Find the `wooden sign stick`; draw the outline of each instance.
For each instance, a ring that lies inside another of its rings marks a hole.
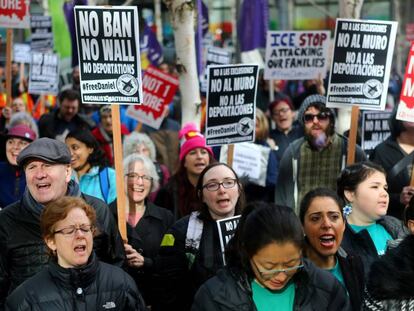
[[[348,144],[347,165],[351,165],[351,164],[355,163],[356,140],[357,138],[358,121],[359,115],[359,108],[358,106],[354,106],[352,107],[351,120],[351,125],[349,133]]]
[[[10,108],[12,101],[12,76],[11,72],[12,60],[12,56],[13,36],[13,29],[7,29],[6,53],[6,95],[7,97],[6,102],[6,106]]]
[[[120,118],[119,105],[111,104],[112,123],[113,135],[114,156],[114,160],[116,175],[117,204],[118,226],[121,235],[123,240],[127,243],[126,219],[125,210],[126,204],[126,200],[124,183],[123,154],[122,150],[121,125]]]
[[[234,144],[230,144],[229,146],[228,144],[227,159],[227,164],[231,167],[232,167],[234,155]]]

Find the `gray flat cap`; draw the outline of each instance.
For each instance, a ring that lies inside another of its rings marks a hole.
[[[34,141],[21,151],[17,158],[17,164],[20,166],[24,166],[25,162],[29,159],[40,159],[46,161],[50,163],[63,164],[70,164],[71,160],[71,156],[70,152],[68,148],[64,143],[54,139],[48,138],[41,138]]]

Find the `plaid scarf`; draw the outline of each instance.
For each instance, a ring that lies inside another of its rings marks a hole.
[[[298,200],[299,203],[307,192],[318,187],[326,187],[335,190],[337,177],[341,170],[342,146],[342,139],[336,134],[331,137],[331,143],[325,148],[320,151],[314,150],[308,145],[310,144],[306,142],[301,145],[300,152],[300,158],[298,176],[298,189],[299,193]]]

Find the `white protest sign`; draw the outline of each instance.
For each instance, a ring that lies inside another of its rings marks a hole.
[[[57,54],[49,53],[33,52],[30,67],[30,72],[29,76],[28,89],[29,93],[34,94],[38,94],[40,95],[45,94],[58,95],[59,71],[59,58]]]
[[[75,6],[75,19],[79,58],[81,97],[83,103],[138,104],[143,101],[139,46],[138,12],[136,6],[114,6],[110,7],[88,6]]]
[[[266,181],[268,161],[271,150],[269,147],[263,146],[257,144],[251,143],[239,143],[234,146],[233,162],[232,167],[236,172],[238,176],[248,177],[249,182],[256,184],[260,186],[266,186]],[[227,162],[227,146],[222,146],[220,152],[220,162]]]
[[[19,63],[30,63],[31,61],[31,48],[29,44],[15,43],[13,45],[13,61]]]
[[[384,110],[386,103],[390,73],[397,28],[397,22],[385,21],[376,21],[345,19],[337,19],[335,33],[334,50],[330,75],[329,85],[327,91],[327,106],[341,108],[353,106],[358,106],[362,109],[371,110]]]
[[[265,67],[264,76],[266,80],[280,79],[284,80],[311,79],[315,79],[319,77],[325,77],[327,68],[327,58],[330,41],[330,31],[267,31]]]

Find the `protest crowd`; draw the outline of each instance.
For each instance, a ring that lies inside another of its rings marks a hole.
[[[329,31],[268,31],[265,68],[252,64],[235,64],[224,48],[208,47],[205,90],[201,87],[201,121],[181,122],[184,112],[179,103],[187,89],[178,83],[181,72],[177,64],[148,57],[151,65],[142,66],[134,36],[139,36],[136,7],[73,7],[69,10],[77,20],[76,31],[79,46],[69,81],[52,83],[57,60],[43,51],[33,51],[31,67],[15,60],[0,65],[0,310],[145,310],[160,311],[299,310],[304,311],[329,310],[414,310],[414,97],[408,85],[414,62],[414,45],[410,52],[404,79],[390,69],[396,31],[394,22],[339,19],[332,39],[333,55],[328,65]],[[99,29],[92,26],[94,18],[117,23],[120,15],[123,26],[99,37]],[[356,122],[348,126],[349,131],[338,131],[343,105],[356,111]],[[115,50],[124,55],[111,55],[107,39],[115,46],[121,41],[130,48]],[[36,66],[45,67],[44,75],[52,79],[44,85],[41,73],[35,74]],[[11,67],[11,80],[4,73],[7,65]],[[372,45],[370,36],[379,36]]]

